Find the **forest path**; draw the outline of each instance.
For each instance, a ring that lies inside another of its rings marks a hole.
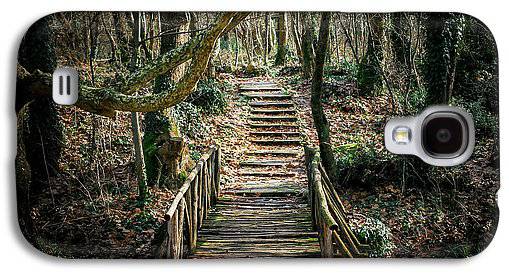
[[[245,123],[249,133],[244,155],[235,168],[235,182],[224,186],[216,205],[212,208],[198,233],[197,249],[191,258],[236,258],[259,257],[320,257],[320,248],[316,233],[312,229],[311,215],[306,196],[307,182],[301,142],[301,133],[292,96],[274,82],[245,82],[239,87],[240,99],[250,107]]]

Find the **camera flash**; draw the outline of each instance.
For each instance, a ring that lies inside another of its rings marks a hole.
[[[410,138],[411,130],[407,127],[403,127],[399,126],[401,127],[396,127],[393,132],[393,140],[398,144],[407,144],[410,142]]]

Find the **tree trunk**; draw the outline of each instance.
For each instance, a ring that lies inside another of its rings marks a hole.
[[[263,57],[264,61],[264,65],[267,66],[268,62],[268,58],[270,51],[270,13],[266,13],[265,16],[265,26],[264,45],[264,55]]]
[[[294,41],[296,51],[299,61],[300,64],[303,64],[303,56],[300,38],[298,31],[298,25],[297,27],[298,17],[298,13],[294,13],[295,17],[290,15],[291,28],[292,32],[293,43]]]
[[[425,48],[425,66],[424,75],[427,91],[427,104],[448,104],[452,96],[452,92],[454,85],[455,74],[459,44],[462,38],[463,19],[454,17],[448,14],[430,14],[425,21],[425,40],[424,44]]]
[[[158,155],[155,148],[162,145],[157,143],[161,136],[178,137],[180,136],[176,120],[170,113],[164,110],[149,112],[146,113],[144,122],[145,126],[145,134],[143,140],[144,154],[146,162],[148,184],[152,186],[160,186],[162,183],[167,182],[168,174],[173,174],[175,171],[168,170],[169,166],[168,163],[162,162],[162,156]],[[161,26],[160,33],[167,33],[160,38],[160,55],[165,54],[169,52],[185,42],[188,38],[189,34],[178,34],[189,30],[189,23],[188,16],[183,12],[176,13],[170,12],[160,12]],[[185,63],[166,73],[155,78],[153,94],[163,94],[166,90],[171,89],[175,82],[178,82],[184,73],[185,69]]]
[[[135,164],[135,173],[138,184],[138,197],[139,205],[143,208],[145,204],[148,193],[147,184],[147,176],[145,166],[145,161],[143,153],[142,136],[139,123],[139,114],[136,112],[131,112],[131,128],[133,136],[133,143],[135,154],[134,162]],[[138,63],[139,53],[140,31],[140,12],[132,12],[133,25],[132,23],[133,29],[132,49],[130,65],[130,70],[133,71],[136,69]]]
[[[380,14],[371,14],[367,16],[367,28],[368,34],[367,48],[359,67],[358,78],[358,85],[362,94],[369,95],[375,91],[376,86],[380,83],[382,71],[381,66],[382,55],[381,44],[383,32],[382,25],[382,18]]]
[[[394,58],[396,63],[400,66],[404,66],[405,68],[409,65],[408,63],[409,45],[408,37],[405,32],[405,22],[404,17],[406,16],[402,13],[395,13],[391,15],[391,19],[392,27],[390,32],[390,36]]]
[[[315,55],[313,47],[314,33],[314,28],[311,16],[307,13],[302,13],[302,19],[304,30],[302,42],[303,64],[303,78],[307,79],[311,78],[314,67],[314,57]]]
[[[119,63],[121,64],[129,60],[129,53],[126,47],[128,44],[128,40],[125,34],[127,33],[125,29],[126,26],[125,21],[126,13],[114,12],[112,13],[113,21],[113,25],[115,29],[115,35],[118,47],[119,55]]]
[[[285,65],[286,61],[287,49],[287,17],[286,13],[280,13],[278,18],[277,21],[277,41],[278,45],[277,50],[275,62],[275,65]]]
[[[338,183],[337,176],[337,167],[333,150],[331,145],[329,124],[324,112],[323,107],[321,103],[322,99],[322,89],[324,65],[328,46],[330,20],[331,14],[326,12],[322,14],[315,61],[316,65],[313,76],[311,90],[311,106],[313,119],[319,140],[320,154],[321,160],[332,182],[336,184]]]
[[[142,142],[142,136],[139,123],[139,113],[135,112],[131,112],[131,123],[133,136],[133,140],[135,152],[135,168],[138,184],[138,200],[140,203],[142,210],[144,206],[148,195],[147,181],[147,177],[144,158]]]
[[[32,242],[34,234],[32,225],[30,199],[41,191],[43,187],[48,187],[52,193],[51,178],[57,172],[63,139],[63,130],[55,106],[51,97],[34,96],[32,86],[22,80],[26,76],[32,73],[38,74],[47,73],[51,74],[56,66],[54,35],[50,27],[49,18],[45,17],[32,25],[27,32],[21,43],[18,58],[19,65],[26,69],[18,70],[18,77],[16,85],[16,110],[18,114],[18,151],[16,157],[16,189],[18,201],[18,218],[23,235]]]

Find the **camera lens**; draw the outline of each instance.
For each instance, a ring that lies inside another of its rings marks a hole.
[[[439,142],[446,143],[451,140],[451,134],[449,130],[447,129],[441,129],[437,131],[436,137]]]
[[[448,158],[457,156],[463,153],[466,147],[468,141],[466,124],[462,118],[462,117],[454,113],[433,113],[424,120],[422,129],[423,133],[423,147],[428,154],[435,157],[444,158]]]

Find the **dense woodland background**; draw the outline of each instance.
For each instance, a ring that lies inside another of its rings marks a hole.
[[[204,151],[212,143],[229,146],[239,134],[231,122],[237,120],[236,84],[243,79],[274,80],[284,85],[301,103],[299,114],[308,145],[319,146],[322,162],[351,214],[351,223],[359,237],[370,245],[370,257],[462,257],[476,254],[488,245],[495,231],[498,219],[496,192],[499,186],[498,143],[498,59],[495,41],[486,27],[476,19],[465,15],[444,13],[402,13],[380,14],[340,13],[258,13],[71,12],[51,15],[35,23],[24,38],[19,53],[16,111],[18,115],[18,155],[16,160],[19,219],[23,233],[30,242],[45,252],[66,257],[151,257],[151,245],[176,190]],[[431,104],[450,104],[462,107],[472,113],[475,122],[477,145],[472,159],[464,165],[450,168],[431,167],[416,158],[391,155],[383,149],[383,126],[389,117],[416,114]],[[58,64],[78,68],[80,73],[80,100],[75,108],[53,105],[50,95],[51,73]]]

